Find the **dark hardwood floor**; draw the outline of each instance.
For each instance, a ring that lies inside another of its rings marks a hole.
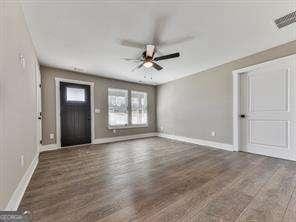
[[[155,137],[100,145],[91,145],[46,152],[41,154],[38,166],[32,178],[21,203],[21,208],[31,211],[33,221],[52,222],[67,221],[71,222],[94,221],[102,222],[141,221],[153,222],[162,221],[172,222],[179,221],[205,221],[215,222],[247,221],[270,222],[277,221],[296,222],[296,163],[294,162],[239,152],[231,152],[174,141]]]

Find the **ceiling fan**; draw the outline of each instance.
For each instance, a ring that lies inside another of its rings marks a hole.
[[[163,69],[160,65],[156,63],[157,61],[175,58],[180,56],[179,52],[171,54],[166,55],[162,55],[159,50],[159,48],[165,47],[193,40],[195,37],[191,35],[167,40],[163,40],[162,36],[169,18],[168,16],[161,16],[156,19],[154,25],[154,29],[152,32],[152,40],[145,43],[136,40],[130,39],[120,39],[119,45],[140,49],[145,51],[139,55],[141,56],[137,59],[125,58],[123,59],[127,61],[131,61],[142,62],[131,71],[134,71],[143,67],[150,68],[152,67],[159,71]],[[160,56],[156,56],[156,54],[160,54]]]
[[[138,66],[133,69],[132,71],[136,71],[134,70],[139,69],[142,67],[150,68],[152,67],[159,71],[163,69],[163,67],[156,63],[157,61],[170,59],[179,57],[180,55],[180,53],[179,52],[171,54],[155,57],[156,52],[156,48],[155,45],[148,45],[150,44],[146,45],[146,49],[142,54],[141,58],[137,59],[133,59],[125,58],[126,61],[137,61],[141,62]]]

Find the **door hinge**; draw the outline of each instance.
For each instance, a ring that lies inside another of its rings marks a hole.
[[[40,144],[42,144],[42,140],[40,140]]]
[[[39,85],[40,89],[42,86],[40,83]]]

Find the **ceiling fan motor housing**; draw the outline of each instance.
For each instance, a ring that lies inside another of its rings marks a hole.
[[[151,59],[151,61],[153,57],[147,56],[146,52],[145,50],[142,54],[144,60]],[[154,54],[153,53],[153,55],[154,55]]]

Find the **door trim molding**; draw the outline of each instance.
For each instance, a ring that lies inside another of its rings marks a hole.
[[[233,147],[234,151],[240,151],[241,149],[239,148],[240,140],[239,132],[240,132],[239,118],[240,112],[240,102],[241,98],[240,97],[240,75],[266,66],[272,65],[279,62],[284,61],[292,60],[296,60],[296,54],[272,60],[258,64],[233,71],[232,73],[233,89]]]
[[[41,76],[40,67],[38,62],[34,62],[35,75],[35,79],[36,97],[36,135],[37,135],[36,139],[37,147],[37,151],[40,152],[40,150],[42,139],[42,97],[41,86],[42,88],[41,81]],[[38,118],[41,117],[41,119]]]
[[[73,83],[75,84],[88,85],[90,86],[90,90],[91,110],[91,143],[93,143],[95,136],[94,116],[94,82],[81,81],[81,80],[68,79],[60,78],[56,77],[55,80],[56,104],[56,143],[58,148],[62,148],[61,145],[61,131],[60,112],[60,82]]]

